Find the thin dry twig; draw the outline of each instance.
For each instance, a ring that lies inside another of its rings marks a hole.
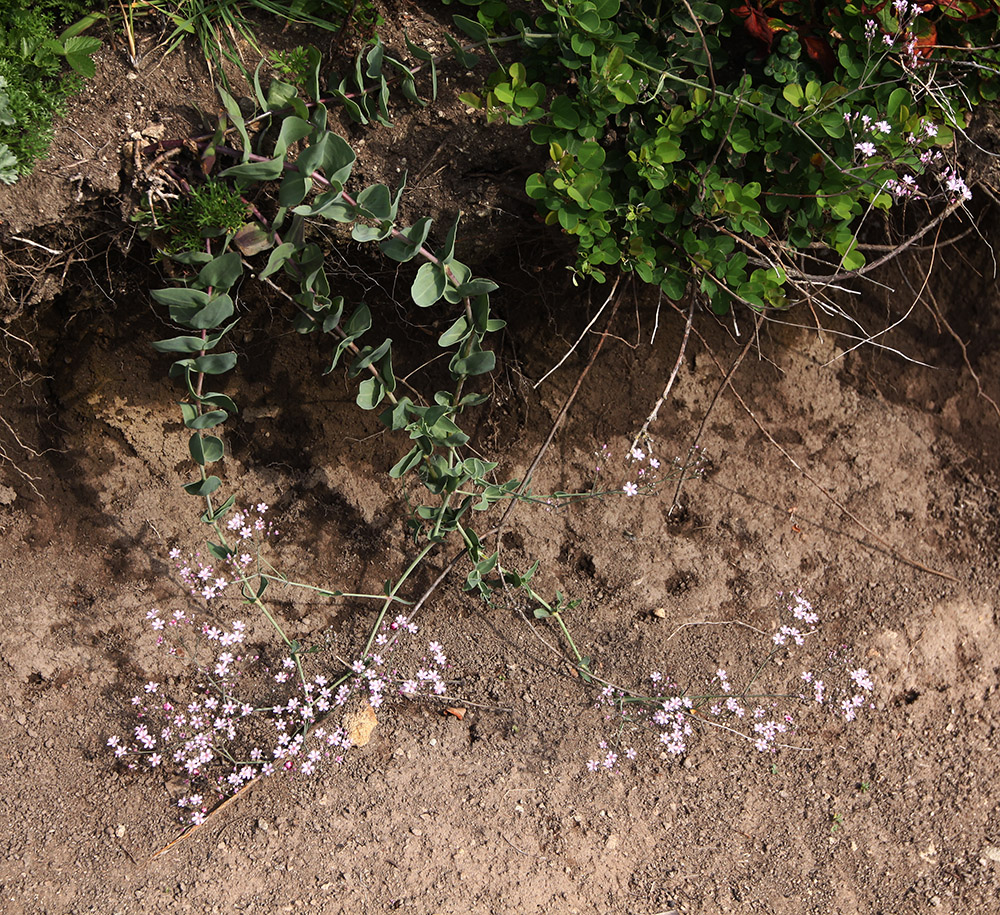
[[[658,417],[658,412],[668,396],[675,381],[682,363],[693,322],[694,301],[693,298],[688,311],[687,321],[676,361],[666,386],[651,412],[647,417],[642,427],[633,440],[630,450],[634,450],[641,439],[647,435],[649,427]]]
[[[551,443],[562,421],[566,416],[582,385],[610,333],[611,328],[621,301],[621,296],[615,296],[613,307],[606,326],[600,337],[590,358],[578,378],[571,392],[553,423],[548,435],[536,454],[515,494],[517,496],[522,494],[529,483],[534,472]],[[519,502],[518,498],[512,498],[495,529],[499,546],[499,538],[503,526]]]
[[[698,626],[739,626],[747,628],[767,638],[767,633],[760,629],[740,620],[704,620],[700,621],[693,621],[679,625],[664,641],[664,644],[669,641],[686,628]]]
[[[958,583],[958,578],[948,573],[934,569],[900,552],[887,540],[879,535],[863,522],[831,493],[817,481],[803,468],[794,459],[774,438],[750,409],[736,390],[732,386],[731,382],[727,382],[737,400],[759,429],[773,446],[826,498],[889,552],[896,559],[919,570]]]
[[[901,254],[913,245],[928,233],[940,225],[950,216],[962,207],[962,202],[958,201],[949,205],[928,223],[899,245],[881,257],[864,265],[856,270],[842,273],[838,271],[828,275],[818,275],[802,273],[797,271],[788,271],[788,275],[796,280],[803,282],[818,283],[824,286],[836,281],[847,280],[856,277],[865,276]]]
[[[44,251],[52,255],[58,255],[60,256],[66,253],[61,250],[54,249],[38,243],[30,239],[11,234],[12,239]]]
[[[974,230],[975,226],[970,226],[958,234],[943,241],[937,241],[932,245],[922,245],[914,246],[909,249],[911,253],[923,252],[940,248],[951,246],[968,237]],[[892,244],[871,244],[859,242],[857,246],[859,250],[870,251],[894,251],[898,245]],[[814,243],[816,248],[827,248],[824,243]]]
[[[592,319],[583,330],[578,338],[558,362],[554,365],[533,385],[533,389],[537,389],[549,376],[559,369],[576,349],[592,328],[614,296],[621,278],[619,275],[615,280],[609,294]]]
[[[1000,419],[1000,405],[987,393],[983,389],[980,377],[972,366],[968,353],[967,344],[954,329],[945,317],[932,290],[928,289],[927,293],[933,305],[932,314],[946,329],[961,349],[963,360],[977,387],[977,394],[990,404],[996,414]]]
[[[755,333],[750,337],[724,377],[723,381],[716,391],[703,417],[689,450],[696,448],[706,426],[708,420],[718,400],[757,338],[757,333],[763,316],[758,314],[755,323]],[[679,477],[672,500],[669,513],[672,513],[677,504],[685,476],[682,472]],[[706,347],[708,346],[701,334],[695,331]],[[680,311],[675,304],[674,309]]]
[[[200,824],[194,824],[186,829],[178,836],[151,856],[148,861],[152,862],[207,825],[216,817],[247,792],[260,781],[260,775],[248,782],[214,808]]]

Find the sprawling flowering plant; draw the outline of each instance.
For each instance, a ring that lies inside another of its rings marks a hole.
[[[867,669],[856,665],[841,651],[830,652],[817,664],[815,657],[807,667],[798,652],[817,631],[819,615],[800,590],[780,597],[786,622],[780,622],[770,636],[770,652],[737,683],[726,669],[718,668],[702,689],[686,688],[657,670],[649,675],[648,685],[641,693],[606,684],[596,701],[615,733],[598,744],[598,753],[586,761],[589,771],[617,771],[624,760],[637,760],[641,745],[665,759],[685,755],[696,726],[718,729],[748,741],[761,753],[773,753],[794,738],[801,739],[801,710],[819,709],[851,723],[864,706],[874,708],[871,695],[875,684]],[[799,677],[788,684],[785,664],[768,678],[765,673],[768,663],[781,655],[787,662],[798,661]]]

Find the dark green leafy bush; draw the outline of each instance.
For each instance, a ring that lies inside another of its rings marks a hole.
[[[903,0],[870,8],[786,2],[751,3],[731,9],[703,0],[543,0],[544,11],[532,21],[494,1],[462,0],[477,10],[478,22],[457,15],[456,24],[477,43],[497,41],[496,24],[510,22],[521,34],[519,61],[494,71],[483,93],[463,96],[492,119],[530,128],[533,141],[549,148],[552,167],[527,179],[527,192],[550,223],[577,239],[577,273],[603,282],[610,267],[634,273],[678,300],[693,287],[705,295],[716,312],[725,312],[735,299],[756,309],[786,306],[790,300],[866,267],[857,236],[863,225],[904,199],[916,204],[925,225],[938,222],[968,200],[969,192],[953,160],[954,135],[967,125],[970,105],[996,96],[997,13],[971,4],[911,5]]]

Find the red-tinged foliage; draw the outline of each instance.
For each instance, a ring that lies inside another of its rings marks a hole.
[[[763,3],[759,0],[747,0],[743,5],[732,9],[732,13],[743,20],[746,30],[751,37],[763,44],[767,52],[771,51],[778,33],[789,31],[792,27],[799,33],[801,42],[809,57],[819,65],[828,76],[833,73],[836,60],[832,50],[826,39],[817,33],[822,27],[820,21],[810,21],[806,23],[789,25],[787,21],[768,16],[764,9],[774,8],[785,17],[783,0],[773,0]]]
[[[835,55],[826,39],[812,34],[803,34],[804,30],[799,29],[800,41],[809,57],[818,64],[827,76],[832,75],[836,62]]]
[[[937,45],[937,29],[935,23],[928,21],[924,21],[916,36],[915,49],[916,56],[926,59],[930,57]]]
[[[799,34],[801,43],[807,54],[828,76],[832,75],[836,64],[836,57],[825,35],[826,29],[820,18],[821,4],[814,6],[811,18],[806,22],[801,14],[788,14],[784,0],[745,0],[741,6],[730,8],[733,14],[743,20],[747,33],[763,46],[763,52],[770,53],[778,34],[793,29]],[[922,59],[930,58],[938,42],[938,28],[931,16],[958,21],[971,21],[992,13],[1000,13],[1000,0],[925,0],[917,4],[922,14],[911,23],[915,40],[915,55]],[[881,0],[875,3],[863,3],[861,9],[864,14],[874,17],[891,5],[894,0]],[[784,18],[779,19],[768,15],[769,10],[777,12]],[[835,19],[838,14],[838,9],[828,10]]]
[[[1000,13],[1000,0],[926,0],[917,4],[922,14],[937,12],[948,18],[959,21],[969,21],[980,18],[991,13]],[[892,0],[884,0],[878,3],[861,5],[861,10],[864,14],[874,16],[885,8],[891,5]]]
[[[773,22],[753,0],[749,0],[744,5],[732,10],[734,14],[743,20],[747,31],[751,36],[765,45],[769,52],[777,35],[771,24]]]

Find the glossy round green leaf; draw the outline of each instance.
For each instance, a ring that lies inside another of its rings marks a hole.
[[[217,461],[223,457],[224,449],[222,440],[215,436],[207,435],[200,435],[196,433],[189,439],[189,448],[192,458],[199,464],[203,465]]]
[[[212,475],[203,480],[196,480],[183,486],[184,490],[192,495],[199,496],[206,496],[217,490],[221,485],[221,480],[219,477]]]
[[[441,267],[429,262],[423,264],[418,271],[411,287],[411,298],[418,307],[428,307],[434,304],[444,295],[447,284],[444,272]]]

